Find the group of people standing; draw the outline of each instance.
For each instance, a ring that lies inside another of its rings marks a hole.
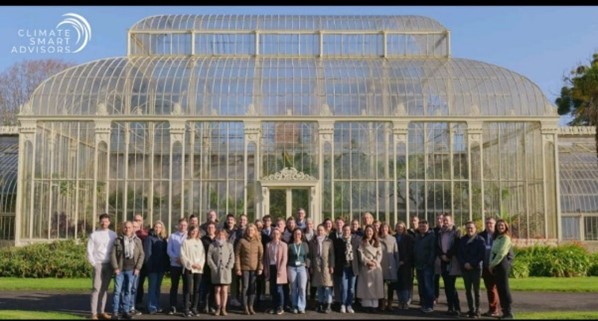
[[[298,209],[294,217],[273,219],[269,214],[250,224],[245,213],[237,217],[229,213],[223,223],[219,223],[215,211],[209,211],[205,222],[200,225],[197,215],[180,219],[176,231],[168,236],[162,221],[155,221],[151,229],[145,229],[141,214],[135,214],[133,221],[124,222],[119,235],[109,229],[110,219],[107,213],[100,216],[100,228],[91,234],[87,247],[87,257],[93,268],[93,288],[91,302],[92,319],[130,319],[139,314],[138,307],[142,305],[144,279],[149,280],[145,309],[148,314],[161,313],[160,288],[165,272],[169,272],[171,280],[168,314],[176,314],[180,308],[177,303],[179,280],[183,283],[182,315],[186,317],[198,316],[200,312],[227,316],[227,306],[241,306],[243,314],[256,314],[255,306],[261,303],[268,283],[271,300],[267,313],[280,315],[286,312],[305,313],[310,301],[317,312],[326,313],[336,310],[341,313],[354,313],[356,304],[365,312],[392,311],[395,291],[398,297],[398,309],[409,309],[416,272],[421,311],[425,313],[432,312],[439,295],[439,277],[443,278],[449,314],[460,315],[461,311],[455,284],[456,276],[463,275],[469,310],[466,316],[479,317],[480,278],[484,280],[488,292],[489,310],[484,315],[497,316],[499,298],[504,318],[512,317],[508,278],[512,257],[508,225],[502,220],[486,219],[486,229],[478,235],[474,222],[466,222],[464,237],[454,225],[449,214],[438,216],[439,225],[430,229],[427,221],[412,217],[410,230],[402,220],[397,223],[394,230],[387,223],[376,221],[370,212],[363,213],[361,223],[357,218],[347,223],[341,216],[332,221],[329,217],[316,227],[303,209]],[[105,312],[108,287],[113,276],[115,286],[111,315]]]

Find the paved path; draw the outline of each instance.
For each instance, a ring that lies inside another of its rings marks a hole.
[[[0,293],[0,317],[3,310],[12,309],[64,312],[82,316],[89,316],[90,297],[88,293],[53,293],[40,291],[32,292],[13,292],[9,291]],[[232,309],[227,317],[217,317],[209,315],[201,314],[199,319],[237,319],[256,320],[261,319],[282,320],[286,319],[309,320],[356,319],[418,319],[422,320],[429,319],[456,319],[445,314],[447,308],[443,293],[441,293],[440,302],[435,308],[437,310],[429,314],[424,314],[419,311],[419,306],[415,305],[409,310],[394,311],[393,313],[383,313],[367,314],[363,313],[345,314],[334,312],[327,314],[318,313],[308,310],[306,314],[298,315],[287,313],[280,316],[261,313],[259,309],[257,315],[249,316],[242,315],[240,310]],[[598,295],[594,293],[527,292],[513,292],[514,310],[515,315],[522,311],[548,311],[585,310],[589,311],[597,309],[596,299]],[[172,316],[161,314],[151,316],[145,314],[134,318],[141,320],[148,320],[169,319],[178,320],[183,319],[181,315]],[[460,290],[461,308],[466,311],[466,301],[463,291]],[[482,312],[487,309],[487,301],[483,292],[481,307]],[[160,300],[164,303],[168,302],[168,293],[163,293]],[[107,308],[110,309],[112,296],[109,294]]]

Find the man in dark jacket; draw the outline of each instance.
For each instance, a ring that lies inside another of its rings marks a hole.
[[[498,293],[494,277],[489,269],[490,255],[494,237],[496,220],[492,217],[487,217],[485,221],[485,230],[478,234],[483,238],[485,247],[485,254],[483,262],[482,277],[483,278],[487,294],[489,306],[489,310],[482,315],[487,316],[496,317],[500,316],[498,307],[499,305]]]
[[[469,221],[465,224],[466,234],[460,240],[457,255],[461,269],[464,282],[467,301],[469,310],[467,316],[471,318],[475,318],[480,317],[479,307],[480,297],[480,284],[482,263],[484,259],[485,252],[484,241],[476,232],[476,227],[474,221]]]
[[[434,290],[433,282],[434,270],[434,262],[436,258],[436,239],[434,233],[429,228],[428,222],[422,219],[419,223],[419,233],[415,239],[414,248],[414,252],[415,268],[417,272],[418,288],[420,294],[421,292],[421,311],[425,313],[429,313],[433,312]]]

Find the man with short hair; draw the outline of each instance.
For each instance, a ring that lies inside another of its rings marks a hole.
[[[418,288],[421,298],[420,303],[422,312],[427,313],[433,312],[434,302],[434,288],[433,284],[434,268],[434,262],[436,258],[436,239],[434,233],[429,228],[428,222],[425,220],[418,221],[419,227],[419,232],[415,240],[414,247],[414,265],[417,272]]]
[[[419,233],[419,217],[416,215],[412,215],[411,218],[410,223],[410,227],[407,231],[414,239]]]
[[[93,268],[93,284],[91,298],[91,320],[98,320],[99,318],[106,319],[110,319],[110,315],[105,311],[108,289],[113,273],[110,261],[110,252],[117,237],[116,233],[108,228],[111,223],[108,213],[100,214],[99,221],[100,227],[90,235],[87,245],[87,259]],[[101,302],[98,308],[98,300]]]
[[[186,218],[180,218],[178,222],[178,230],[170,235],[167,244],[167,253],[170,259],[170,275],[171,279],[170,296],[170,309],[168,313],[170,315],[176,314],[178,289],[178,286],[181,276],[183,280],[183,292],[188,288],[187,279],[183,275],[183,269],[180,258],[181,248],[184,241],[187,237],[188,222]]]
[[[299,208],[297,211],[297,216],[295,222],[297,227],[298,227],[304,231],[305,231],[306,227],[307,227],[306,220],[306,212],[304,208]]]
[[[435,262],[434,286],[435,303],[437,303],[439,298],[440,290],[440,286],[441,268],[441,261],[438,257]],[[440,232],[442,228],[444,220],[444,216],[443,213],[439,213],[436,217],[436,224],[433,230],[437,240],[437,242],[440,238]]]
[[[443,216],[443,224],[437,237],[437,255],[440,261],[440,271],[444,284],[444,288],[447,301],[448,309],[447,313],[450,315],[459,316],[461,313],[459,297],[455,285],[457,276],[462,274],[457,257],[457,252],[461,236],[460,232],[453,223],[452,216],[446,213]]]
[[[208,211],[206,221],[200,225],[200,229],[201,229],[203,235],[205,235],[207,232],[207,226],[210,222],[215,224],[215,227],[218,227],[218,215],[216,211],[212,209],[213,210]]]
[[[140,239],[135,234],[133,228],[133,224],[130,220],[123,223],[123,234],[117,237],[113,245],[111,253],[111,263],[115,276],[115,281],[113,301],[113,312],[112,319],[118,319],[122,300],[123,304],[124,318],[129,320],[133,317],[130,313],[131,310],[130,303],[135,301],[131,299],[131,289],[140,271],[144,261],[144,253],[143,246]],[[120,292],[124,292],[124,297],[123,299]]]
[[[478,234],[484,240],[485,248],[485,254],[483,262],[482,276],[487,294],[489,306],[489,310],[481,315],[485,316],[494,317],[499,317],[499,298],[495,279],[489,268],[490,256],[494,238],[496,220],[492,216],[485,219],[485,230]]]
[[[131,309],[130,313],[133,315],[142,315],[136,307],[138,305],[143,307],[144,286],[145,278],[147,277],[147,273],[146,264],[144,264],[139,274],[135,281],[131,290],[131,299],[135,301],[131,303]],[[142,244],[148,236],[149,230],[145,227],[144,222],[143,216],[139,213],[134,215],[133,222],[134,230],[137,237],[141,240]]]

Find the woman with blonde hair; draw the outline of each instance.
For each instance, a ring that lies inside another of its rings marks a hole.
[[[215,240],[209,247],[207,258],[207,263],[211,271],[211,280],[214,287],[214,292],[216,307],[214,315],[219,315],[226,316],[227,314],[226,308],[228,296],[228,288],[232,281],[232,269],[234,266],[235,261],[233,245],[228,240],[228,232],[224,229],[220,229],[217,233]]]
[[[203,244],[200,238],[200,227],[197,225],[190,225],[188,229],[188,237],[183,243],[181,249],[181,262],[184,269],[184,276],[187,280],[187,287],[183,289],[184,301],[184,317],[191,317],[199,315],[198,308],[200,292],[199,293],[204,264],[205,264],[205,252]],[[192,306],[191,310],[189,309],[190,301],[190,292],[192,292]]]
[[[255,224],[248,224],[243,237],[239,240],[235,250],[235,268],[236,274],[242,278],[242,297],[245,315],[255,314],[254,306],[256,291],[256,276],[262,274],[263,268],[263,247]]]
[[[150,314],[154,314],[161,310],[159,301],[161,285],[164,274],[169,265],[169,258],[167,254],[167,235],[166,230],[162,221],[159,220],[154,222],[153,227],[149,232],[147,238],[143,241],[145,257],[145,266],[147,270],[148,280],[148,295],[147,310]]]

